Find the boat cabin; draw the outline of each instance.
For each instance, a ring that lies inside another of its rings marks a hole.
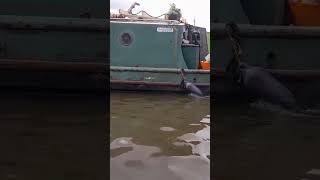
[[[200,61],[205,59],[205,57],[208,53],[206,29],[179,22],[174,20],[156,19],[144,18],[146,19],[134,18],[111,18],[110,23],[110,62],[111,66],[142,67],[165,68],[201,69],[200,65]]]

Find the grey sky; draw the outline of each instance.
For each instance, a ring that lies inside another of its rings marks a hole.
[[[197,26],[205,27],[210,32],[210,0],[197,0],[199,1],[189,0],[111,0],[110,5],[110,9],[114,10],[121,9],[127,10],[134,1],[140,3],[140,6],[136,6],[132,13],[136,13],[141,10],[144,10],[153,16],[158,16],[168,11],[170,7],[169,4],[171,3],[175,3],[177,7],[181,9],[183,18],[186,18],[188,23],[193,24],[194,17]]]

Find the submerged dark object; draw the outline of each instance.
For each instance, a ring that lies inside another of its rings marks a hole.
[[[183,88],[187,90],[189,92],[193,94],[195,94],[202,97],[203,95],[202,91],[195,85],[193,83],[183,80],[182,80],[181,84]]]
[[[311,109],[306,109],[307,105],[301,106],[301,104],[297,102],[295,97],[293,93],[280,81],[274,77],[271,73],[264,69],[260,67],[250,66],[242,62],[239,63],[233,59],[227,67],[226,71],[233,82],[248,95],[256,99],[261,99],[273,104],[281,106],[293,112],[305,114],[305,115],[318,116],[320,115],[320,111]]]
[[[184,69],[182,69],[180,70],[182,79],[181,84],[182,88],[186,89],[187,91],[191,93],[202,97],[203,96],[203,92],[195,85],[192,83],[185,80],[185,73]]]
[[[297,110],[298,108],[294,95],[290,91],[290,90],[274,77],[268,72],[261,68],[257,67],[249,66],[245,64],[240,65],[239,83],[250,93],[257,97],[265,100],[274,104],[278,104],[288,109]]]

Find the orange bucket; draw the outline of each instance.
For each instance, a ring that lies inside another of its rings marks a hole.
[[[292,13],[293,19],[293,23],[294,25],[303,26],[320,26],[320,3],[314,4],[307,3],[300,0],[296,1],[298,2],[290,2],[290,8]]]
[[[206,70],[210,70],[210,61],[200,61],[201,67],[202,69]]]

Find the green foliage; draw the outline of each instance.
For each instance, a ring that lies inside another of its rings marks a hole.
[[[171,5],[170,3],[170,8],[167,14],[169,19],[172,20],[180,20],[182,16],[181,9],[177,8],[175,4],[173,2]]]

